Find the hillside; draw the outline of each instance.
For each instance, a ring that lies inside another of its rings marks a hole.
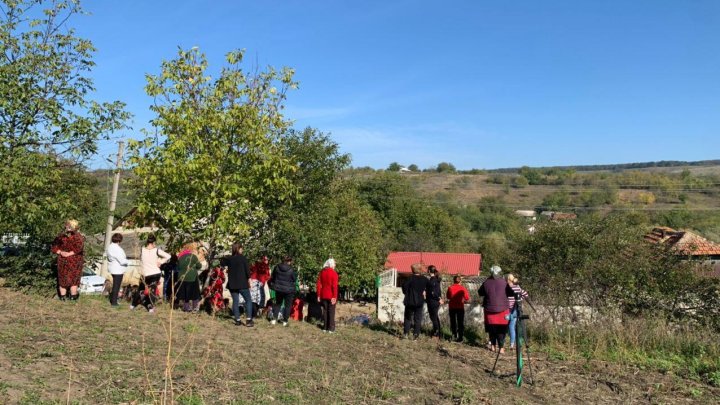
[[[491,353],[477,347],[422,339],[416,342],[400,340],[383,330],[341,325],[336,335],[326,335],[308,323],[293,323],[287,329],[260,321],[254,329],[233,326],[228,320],[202,315],[174,314],[173,326],[170,330],[168,307],[161,307],[157,315],[112,308],[103,299],[83,297],[76,304],[29,296],[3,289],[0,293],[1,341],[0,359],[3,375],[0,385],[0,403],[160,403],[167,346],[166,331],[172,330],[173,340],[172,362],[174,366],[172,382],[176,400],[182,404],[227,403],[448,403],[631,403],[712,402],[720,399],[720,389],[676,376],[603,362],[558,360],[564,356],[537,351],[531,358],[536,384],[515,388],[511,377],[495,377],[488,375],[494,359]],[[506,375],[515,370],[512,358],[506,355],[500,358],[499,372]]]
[[[702,161],[667,161],[645,162],[595,165],[554,166],[546,167],[538,167],[538,169],[547,170],[545,169],[586,171],[614,171],[644,169],[669,171],[688,168],[714,167],[717,169],[720,165],[720,160],[704,160]],[[488,170],[488,172],[511,173],[519,172],[520,168],[500,168]]]
[[[450,201],[465,204],[474,204],[485,198],[492,197],[501,199],[503,204],[511,208],[524,209],[531,209],[542,205],[544,200],[549,196],[563,192],[568,193],[570,201],[577,201],[563,208],[585,211],[610,208],[635,209],[651,211],[681,209],[714,211],[720,208],[720,199],[716,198],[720,191],[720,186],[715,179],[720,173],[720,166],[690,166],[686,167],[658,167],[603,173],[579,173],[564,184],[520,185],[513,184],[513,179],[519,178],[517,174],[473,174],[433,173],[429,172],[404,174],[417,190],[434,202]],[[596,204],[578,203],[579,196],[602,192],[609,186],[616,195],[612,204]],[[693,185],[683,186],[680,177],[684,170],[694,178],[705,178],[707,185],[697,186]],[[634,177],[640,178],[626,185],[622,183]],[[652,194],[651,201],[644,197]]]

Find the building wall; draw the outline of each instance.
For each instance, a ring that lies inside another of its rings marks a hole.
[[[383,323],[390,322],[402,323],[404,316],[404,307],[403,302],[404,296],[400,287],[380,287],[378,291],[378,320]],[[473,300],[474,302],[466,306],[466,314],[465,318],[468,325],[475,324],[483,324],[483,315],[482,308],[478,300]],[[439,312],[441,324],[449,326],[449,322],[447,313],[448,309],[447,305],[442,305]],[[426,306],[425,308],[425,316],[423,324],[428,326],[431,325]]]

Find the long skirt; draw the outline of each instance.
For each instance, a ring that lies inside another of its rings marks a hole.
[[[179,285],[176,294],[177,299],[183,301],[194,301],[200,299],[200,295],[199,282],[196,280],[192,281],[182,281]]]

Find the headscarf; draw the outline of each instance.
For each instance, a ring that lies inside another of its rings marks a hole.
[[[335,261],[333,258],[329,258],[323,265],[323,268],[330,268],[335,269],[336,265]]]
[[[499,276],[502,272],[502,271],[501,267],[497,265],[493,265],[490,270],[491,273],[493,277],[495,277]]]

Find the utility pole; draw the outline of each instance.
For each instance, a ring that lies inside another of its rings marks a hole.
[[[113,229],[114,219],[114,212],[116,205],[117,196],[120,178],[120,174],[122,167],[122,162],[124,147],[123,141],[118,141],[118,146],[119,144],[117,156],[116,169],[113,181],[113,185],[109,208],[109,214],[107,222],[104,243],[103,259],[101,265],[101,275],[104,275],[107,271],[108,262],[104,254],[109,246],[111,241],[111,234]]]

